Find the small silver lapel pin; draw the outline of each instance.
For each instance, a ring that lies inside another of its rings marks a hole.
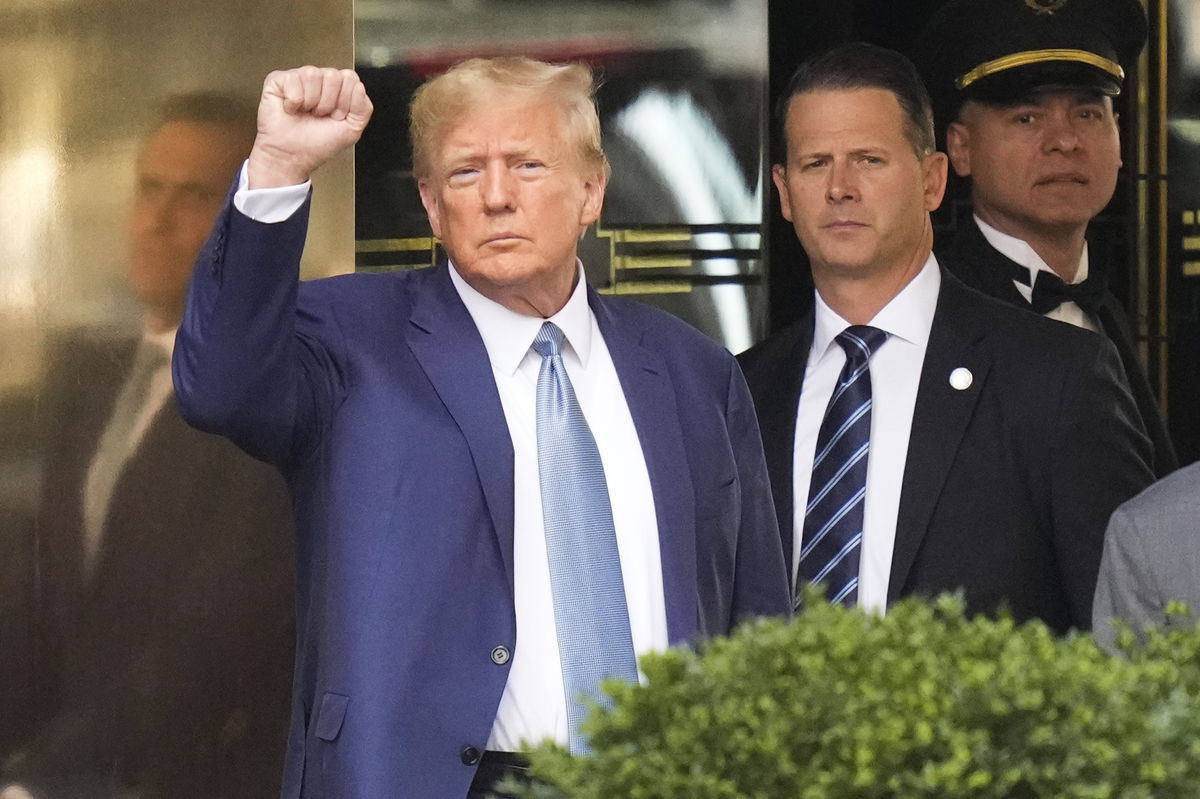
[[[973,384],[973,375],[971,371],[964,367],[959,367],[952,370],[949,377],[949,383],[955,389],[960,391],[968,389]]]

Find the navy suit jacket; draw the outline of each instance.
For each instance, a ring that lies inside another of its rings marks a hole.
[[[1017,619],[1042,618],[1052,629],[1088,628],[1107,521],[1115,507],[1152,482],[1150,448],[1112,346],[1099,336],[1007,306],[973,291],[945,271],[921,371],[902,482],[887,602],[914,594],[929,596],[962,589],[969,612],[988,612],[1006,606]],[[811,312],[800,321],[739,356],[756,403],[788,562],[793,550],[793,451],[799,398],[812,341],[814,318]],[[968,368],[974,378],[967,389],[956,390],[948,380],[956,368]],[[874,385],[876,395],[888,386]]]
[[[284,788],[286,797],[465,797],[474,773],[474,751],[485,747],[512,661],[492,651],[518,648],[513,601],[513,449],[483,341],[443,266],[400,273],[350,275],[299,284],[297,276],[308,207],[283,224],[259,225],[227,207],[198,262],[176,348],[174,372],[182,413],[196,426],[228,436],[251,453],[279,465],[292,486],[297,518],[299,636],[294,701]],[[744,616],[788,613],[787,578],[752,401],[733,356],[680,321],[646,306],[588,294],[618,374],[647,460],[658,522],[669,639],[674,644],[725,633]]]

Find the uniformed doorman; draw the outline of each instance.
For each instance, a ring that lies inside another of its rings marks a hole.
[[[1126,265],[1100,263],[1085,238],[1089,223],[1111,201],[1122,162],[1117,117],[1112,105],[1148,36],[1145,13],[1138,0],[949,0],[930,21],[915,54],[946,127],[946,148],[956,173],[969,180],[973,213],[963,214],[951,247],[939,255],[943,264],[971,286],[1006,301],[1107,336],[1115,345],[1154,449],[1156,474],[1164,475],[1178,466],[1161,411],[1139,360],[1127,314],[1107,286],[1108,275]]]

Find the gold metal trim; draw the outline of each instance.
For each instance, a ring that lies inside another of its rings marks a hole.
[[[618,243],[657,243],[690,241],[692,237],[691,231],[687,229],[673,229],[639,230],[613,230],[614,240]]]
[[[416,237],[414,238],[364,239],[356,241],[355,251],[361,253],[391,252],[402,251],[422,251],[432,249],[438,239],[427,237]]]
[[[1155,159],[1149,147],[1151,127],[1151,93],[1147,53],[1143,52],[1138,58],[1137,83],[1128,109],[1134,116],[1134,136],[1136,164],[1134,175],[1136,189],[1134,217],[1137,222],[1134,227],[1135,246],[1133,252],[1135,273],[1131,303],[1134,314],[1132,321],[1135,326],[1135,346],[1139,360],[1147,369],[1151,359],[1150,338],[1153,332],[1150,328],[1152,280],[1157,265],[1151,264],[1150,252],[1155,236],[1148,222],[1153,219],[1152,206],[1154,187],[1149,176],[1154,169]]]
[[[679,280],[675,281],[648,281],[632,283],[618,283],[612,286],[598,289],[598,293],[617,296],[629,295],[672,294],[690,293],[693,289],[693,285],[688,280]]]
[[[957,89],[962,90],[981,79],[990,75],[1003,71],[1032,64],[1056,61],[1069,61],[1081,63],[1096,67],[1112,75],[1120,81],[1124,79],[1126,73],[1118,63],[1091,52],[1077,49],[1044,49],[1016,53],[983,63],[956,79]]]
[[[615,268],[620,269],[674,268],[691,268],[694,264],[692,258],[678,255],[657,255],[615,256]]]

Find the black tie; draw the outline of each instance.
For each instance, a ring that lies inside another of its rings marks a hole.
[[[1075,302],[1085,313],[1096,315],[1106,288],[1106,281],[1102,273],[1096,270],[1090,271],[1088,277],[1078,284],[1067,284],[1054,273],[1044,270],[1038,270],[1032,289],[1031,304],[1034,311],[1040,314],[1047,314],[1066,302]],[[1013,262],[1013,279],[1025,285],[1030,285],[1030,270]]]

